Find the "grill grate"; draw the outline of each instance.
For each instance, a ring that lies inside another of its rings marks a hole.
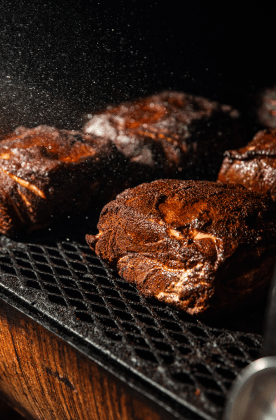
[[[9,291],[9,295],[23,300],[31,308],[35,308],[48,318],[48,322],[55,321],[73,335],[80,337],[88,344],[96,345],[101,352],[109,352],[122,366],[126,366],[145,381],[150,381],[153,386],[170,394],[172,400],[186,402],[192,406],[190,418],[220,418],[226,394],[233,380],[241,369],[260,355],[263,338],[259,334],[239,331],[235,328],[224,329],[217,324],[206,324],[153,299],[147,299],[140,295],[136,288],[123,280],[112,270],[106,267],[85,243],[84,233],[95,231],[95,223],[87,221],[86,225],[79,229],[76,220],[63,225],[28,237],[28,242],[22,240],[12,241],[6,238],[1,237],[0,260],[0,285],[2,292]],[[249,317],[249,324],[255,322]]]

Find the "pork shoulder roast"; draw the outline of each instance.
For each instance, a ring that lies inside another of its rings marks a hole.
[[[105,111],[96,114],[85,124],[83,131],[112,140],[119,151],[123,153],[126,159],[130,183],[134,186],[138,184],[160,178],[195,179],[203,179],[216,180],[223,158],[223,152],[230,148],[240,147],[248,142],[238,111],[227,105],[222,105],[204,98],[179,92],[167,91],[113,107],[108,107]]]
[[[98,205],[98,198],[106,198],[105,204],[110,200],[116,186],[113,172],[117,166],[123,167],[122,157],[110,140],[74,131],[60,130],[46,126],[40,126],[33,129],[21,127],[0,142],[0,233],[7,235],[13,235],[22,230],[28,230],[37,229],[50,224],[54,220],[60,218],[65,214],[83,211],[90,206]],[[119,191],[123,189],[123,183],[118,179]]]
[[[251,142],[246,146],[242,148],[225,152],[225,158],[218,176],[218,181],[223,182],[231,182],[240,184],[250,190],[258,192],[262,194],[268,194],[276,202],[276,129],[267,129],[257,133]]]
[[[135,284],[145,296],[158,299],[194,315],[211,314],[217,311],[231,311],[248,304],[261,296],[269,283],[276,255],[276,218],[275,203],[268,197],[246,190],[242,185],[203,181],[158,180],[125,190],[103,208],[98,224],[99,233],[95,235],[87,235],[86,239],[93,251],[109,265],[117,269],[120,275],[127,281]]]

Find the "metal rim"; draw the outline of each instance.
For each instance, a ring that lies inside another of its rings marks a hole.
[[[272,356],[270,357],[261,358],[253,362],[245,368],[243,369],[234,382],[232,386],[230,391],[225,409],[224,414],[223,420],[229,420],[234,419],[235,412],[236,408],[237,399],[246,388],[248,386],[249,382],[255,380],[259,377],[261,377],[266,370],[271,369],[275,370],[276,375],[276,357]]]

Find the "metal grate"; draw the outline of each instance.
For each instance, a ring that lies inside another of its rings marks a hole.
[[[95,231],[95,223],[86,218],[86,223],[80,229],[76,220],[69,221],[64,224],[28,237],[28,243],[22,240],[12,241],[4,237],[1,238],[0,259],[0,283],[1,291],[25,302],[29,308],[36,308],[50,323],[54,322],[73,336],[82,338],[82,342],[96,346],[100,352],[111,355],[119,364],[145,383],[150,382],[153,395],[155,389],[170,396],[170,401],[178,404],[178,416],[182,418],[181,406],[188,406],[190,418],[219,419],[224,405],[226,394],[233,380],[241,369],[260,355],[262,338],[260,334],[237,331],[235,326],[227,329],[222,328],[218,323],[206,324],[155,300],[147,299],[140,295],[136,288],[122,280],[114,271],[109,269],[87,246],[84,239],[84,233]],[[249,316],[248,326],[256,321]]]

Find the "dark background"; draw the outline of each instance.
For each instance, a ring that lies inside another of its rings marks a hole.
[[[78,103],[80,107],[87,108],[100,107],[106,103],[115,102],[168,88],[181,90],[202,95],[238,106],[243,102],[245,96],[256,92],[259,88],[271,86],[276,80],[274,11],[266,2],[238,6],[229,2],[208,2],[203,0],[143,2],[133,0],[111,1],[31,1],[2,1],[0,7],[0,71],[23,84],[48,91]]]

